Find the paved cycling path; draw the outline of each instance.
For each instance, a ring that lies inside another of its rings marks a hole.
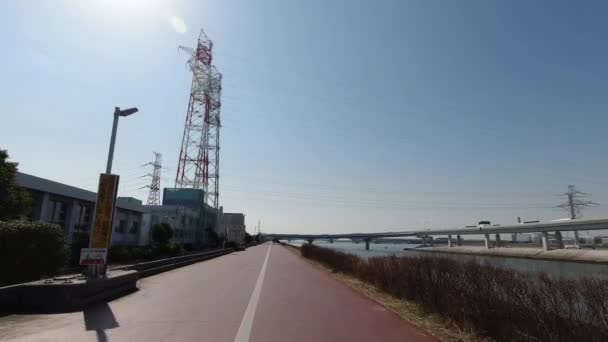
[[[235,253],[143,279],[138,283],[139,291],[106,304],[101,304],[76,313],[45,315],[13,315],[0,318],[0,340],[17,341],[224,341],[231,342],[342,341],[436,341],[376,303],[353,290],[323,271],[316,268],[284,247],[276,245],[264,244]]]

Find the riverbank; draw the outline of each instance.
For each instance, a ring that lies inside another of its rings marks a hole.
[[[558,249],[546,251],[539,248],[490,248],[471,246],[460,246],[446,247],[421,247],[413,249],[421,252],[455,254],[464,254],[485,256],[506,257],[545,260],[583,263],[602,264],[608,265],[608,250],[571,249]]]
[[[529,274],[490,264],[429,255],[416,257],[373,257],[366,260],[353,255],[305,243],[301,248],[302,256],[320,262],[333,271],[349,275],[397,298],[416,303],[425,311],[437,314],[447,321],[498,341],[608,341],[608,279],[583,278],[574,280],[552,278],[543,273]]]
[[[420,304],[402,299],[392,295],[367,282],[363,281],[352,275],[342,272],[337,272],[323,263],[309,258],[303,258],[307,261],[324,272],[330,273],[335,279],[345,284],[357,292],[371,299],[394,313],[402,319],[431,335],[443,342],[492,342],[493,340],[487,337],[483,337],[477,334],[471,329],[463,329],[450,320],[447,320],[439,315],[431,313],[423,308]],[[301,257],[300,247],[288,244],[281,244],[296,254]]]

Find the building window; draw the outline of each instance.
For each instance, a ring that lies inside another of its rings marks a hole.
[[[131,228],[129,231],[130,234],[137,234],[138,232],[139,226],[139,222],[133,220]]]
[[[66,214],[65,211],[66,207],[63,202],[54,200],[50,200],[48,205],[48,209],[47,222],[54,223],[63,226],[65,219]]]
[[[125,233],[127,228],[127,221],[125,220],[121,220],[120,219],[119,224],[115,229],[115,232],[120,233]]]
[[[75,230],[80,231],[88,231],[90,228],[90,224],[92,209],[90,206],[80,203],[75,205],[75,209],[78,214],[77,216],[77,220],[74,225]]]
[[[181,218],[181,222],[182,226],[185,226],[186,225],[186,221],[187,217],[184,215],[183,214]]]

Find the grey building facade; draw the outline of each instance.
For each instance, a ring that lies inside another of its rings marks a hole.
[[[143,216],[142,227],[139,244],[146,245],[152,243],[150,233],[153,226],[160,223],[167,223],[173,228],[174,234],[174,242],[181,244],[194,244],[196,243],[199,214],[197,210],[188,207],[176,205],[149,206],[145,205],[144,208],[145,212]]]
[[[69,245],[88,238],[91,229],[96,199],[96,193],[61,183],[23,173],[18,172],[16,178],[18,185],[24,188],[31,194],[33,201],[33,209],[32,216],[33,220],[58,224],[62,227]],[[134,198],[125,198],[119,197],[117,201],[114,216],[111,246],[126,245],[137,245],[140,239],[141,227],[144,211],[141,201]]]
[[[245,215],[241,213],[223,213],[222,224],[222,236],[225,234],[227,241],[235,242],[239,244],[243,244],[245,240]]]

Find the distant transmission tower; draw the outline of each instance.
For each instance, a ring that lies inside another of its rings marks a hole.
[[[206,35],[203,30],[201,30],[196,49],[180,46],[179,49],[185,51],[191,55],[188,64],[192,73],[192,82],[181,147],[175,182],[175,188],[191,188],[204,190],[204,202],[213,208],[219,213],[219,167],[221,86],[222,76],[212,63],[212,53],[213,43]]]
[[[570,212],[570,219],[582,218],[582,208],[588,207],[597,206],[598,204],[594,202],[580,199],[587,196],[589,194],[576,190],[574,185],[568,185],[568,191],[562,195],[567,197],[567,202],[559,205],[557,207]]]
[[[150,162],[144,165],[149,165],[153,166],[153,172],[147,176],[151,177],[151,184],[147,186],[150,190],[147,202],[147,205],[160,205],[160,186],[162,163],[162,154],[155,152],[153,152],[155,156],[155,162]]]

